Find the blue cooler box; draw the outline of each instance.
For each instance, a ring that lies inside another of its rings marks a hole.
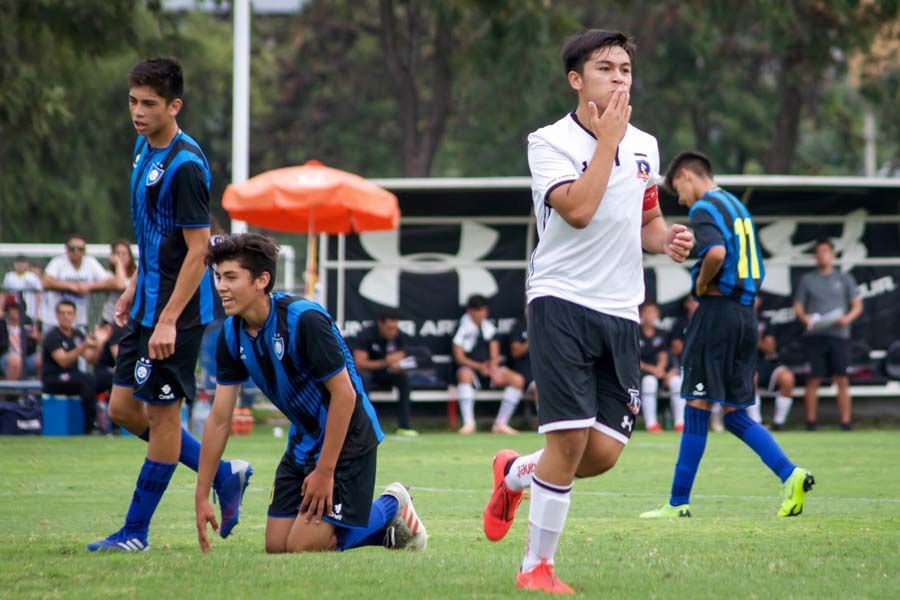
[[[42,414],[42,434],[48,436],[57,436],[80,435],[84,434],[84,419],[80,396],[71,396],[48,394],[42,394],[41,398]]]

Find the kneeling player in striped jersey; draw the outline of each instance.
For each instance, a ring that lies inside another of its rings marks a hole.
[[[210,245],[206,261],[216,269],[217,287],[227,314],[217,345],[217,385],[214,405],[204,434],[195,498],[199,544],[205,553],[211,549],[206,524],[218,527],[208,498],[215,469],[227,443],[239,384],[251,377],[260,389],[292,422],[286,451],[277,470],[268,513],[265,540],[266,551],[272,553],[343,550],[369,545],[418,550],[426,547],[427,535],[406,487],[398,481],[387,486],[380,497],[372,503],[376,469],[376,449],[384,436],[343,337],[324,308],[313,302],[273,291],[278,248],[270,239],[254,233],[221,238]]]

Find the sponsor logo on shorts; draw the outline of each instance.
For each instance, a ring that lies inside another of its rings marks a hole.
[[[136,383],[140,385],[146,382],[150,375],[152,368],[152,362],[148,359],[143,357],[135,364],[134,375]]]
[[[342,502],[334,505],[330,514],[329,513],[329,517],[338,520],[342,520],[342,515],[340,514],[342,510]]]
[[[629,396],[628,407],[632,414],[636,415],[639,413],[641,406],[641,399],[639,390],[633,388],[629,388],[628,391]]]
[[[171,400],[175,399],[175,395],[172,391],[172,387],[168,384],[164,384],[160,390],[162,393],[158,396],[159,400]]]
[[[620,428],[627,431],[631,432],[633,427],[633,417],[626,415],[623,418],[621,425],[620,423]]]
[[[701,396],[705,396],[707,392],[706,391],[704,384],[702,382],[698,382],[695,386],[693,392],[694,395]]]

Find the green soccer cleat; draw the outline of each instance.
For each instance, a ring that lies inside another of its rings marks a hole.
[[[643,519],[670,518],[690,517],[691,516],[689,504],[685,504],[677,506],[671,506],[668,502],[654,510],[648,511],[640,514],[639,517]]]
[[[783,485],[783,500],[778,515],[783,517],[798,516],[802,513],[805,496],[813,488],[815,481],[813,474],[806,470],[798,467],[792,473]]]

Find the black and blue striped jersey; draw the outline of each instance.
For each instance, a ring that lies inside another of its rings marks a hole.
[[[211,184],[211,175],[207,159],[198,144],[184,132],[179,132],[166,148],[152,148],[143,136],[139,137],[134,146],[131,182],[131,216],[140,253],[138,267],[136,291],[131,316],[144,327],[153,327],[171,295],[188,249],[181,229],[210,227],[209,191]],[[196,291],[180,315],[177,324],[178,329],[207,324],[224,315],[210,268],[205,273]]]
[[[724,296],[729,297],[745,306],[752,306],[755,298],[761,287],[765,274],[763,259],[752,217],[746,207],[732,194],[718,188],[703,195],[689,210],[690,224],[694,231],[698,253],[698,260],[692,268],[692,294],[696,288],[696,280],[700,270],[703,258],[712,246],[724,246],[726,250],[725,261],[712,282]]]
[[[287,449],[301,465],[315,466],[324,441],[330,394],[323,383],[346,368],[356,392],[356,402],[339,460],[352,459],[363,455],[375,448],[384,436],[373,407],[367,395],[352,358],[351,352],[336,325],[323,307],[316,303],[282,293],[270,295],[270,312],[264,325],[254,338],[246,333],[244,321],[235,315],[227,318],[219,335],[216,354],[218,384],[229,385],[244,382],[249,377],[292,423]]]

